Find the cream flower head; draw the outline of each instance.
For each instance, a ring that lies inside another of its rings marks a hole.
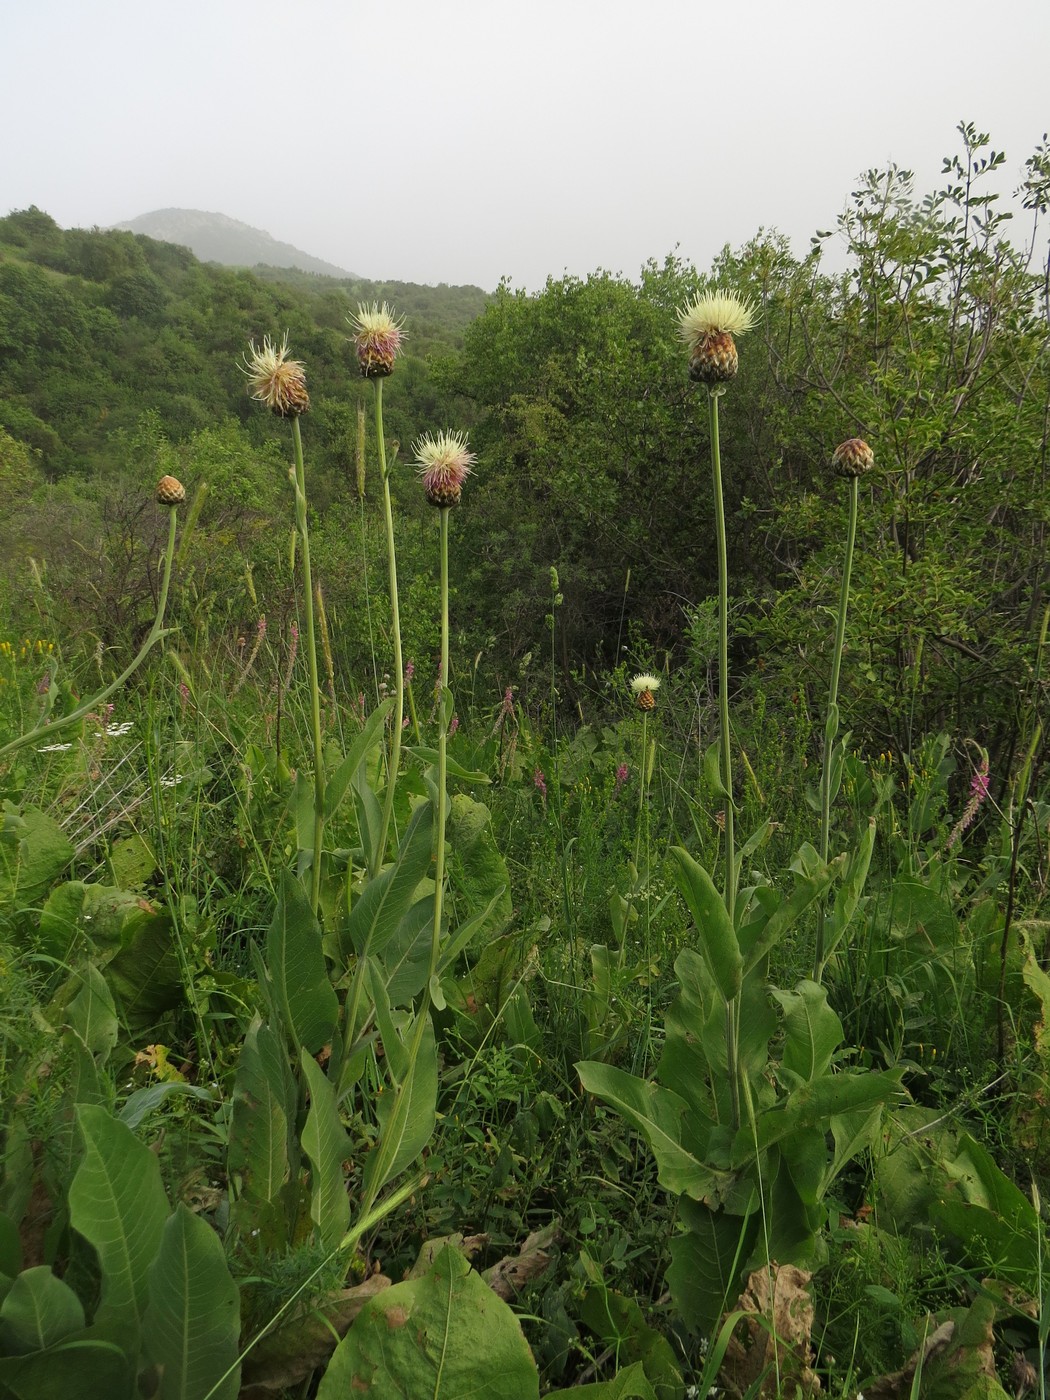
[[[354,331],[354,342],[362,376],[372,378],[386,377],[392,373],[395,359],[401,351],[401,343],[406,334],[403,330],[403,318],[397,318],[386,302],[380,305],[374,302],[371,309],[360,303],[356,316],[347,318]]]
[[[680,324],[679,333],[690,353],[690,374],[692,378],[710,384],[718,383],[735,377],[739,365],[733,336],[744,334],[753,327],[757,318],[757,308],[753,302],[730,292],[717,291],[697,296],[677,313]]]
[[[650,673],[644,673],[635,676],[630,683],[632,692],[636,696],[638,707],[644,711],[652,710],[655,706],[655,693],[660,689],[661,681],[659,677]]]
[[[477,458],[467,447],[467,440],[464,434],[445,431],[433,438],[429,433],[420,438],[415,445],[416,461],[428,503],[440,508],[449,508],[459,503],[463,484]]]
[[[301,362],[287,358],[288,352],[287,338],[278,346],[268,337],[264,337],[262,347],[257,349],[254,342],[250,342],[250,353],[244,357],[243,370],[247,377],[252,398],[263,403],[275,414],[282,417],[296,417],[309,409],[309,396],[306,389],[305,368]]]

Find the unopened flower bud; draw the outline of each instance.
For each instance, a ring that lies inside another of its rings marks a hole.
[[[178,479],[170,475],[164,475],[159,481],[156,488],[156,500],[158,504],[168,506],[176,506],[185,502],[186,498],[185,488]]]
[[[873,451],[866,442],[859,438],[851,438],[838,446],[832,455],[831,464],[836,474],[845,478],[859,477],[872,470],[874,463]]]

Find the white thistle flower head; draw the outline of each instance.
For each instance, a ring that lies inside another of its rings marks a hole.
[[[644,673],[635,676],[630,683],[631,689],[637,700],[638,706],[643,710],[652,710],[655,706],[655,693],[659,690],[661,683],[660,678],[650,673]]]
[[[753,327],[757,318],[757,308],[754,302],[727,291],[715,291],[698,296],[678,312],[680,336],[690,352],[690,378],[710,384],[716,384],[735,377],[739,366],[734,337],[745,333]]]
[[[468,449],[466,436],[462,433],[445,431],[434,437],[427,433],[415,444],[416,462],[428,502],[438,508],[451,508],[459,503],[464,482],[476,460],[476,455]]]
[[[380,305],[374,302],[370,308],[360,303],[357,314],[346,317],[354,332],[354,343],[361,375],[370,378],[388,377],[393,371],[395,358],[400,354],[406,334],[403,329],[404,318],[396,315],[385,301]]]
[[[309,409],[309,397],[306,387],[305,368],[302,362],[288,359],[288,346],[286,337],[279,346],[267,336],[259,349],[250,341],[249,352],[243,359],[243,369],[248,379],[252,399],[263,403],[277,416],[289,418],[297,417]]]

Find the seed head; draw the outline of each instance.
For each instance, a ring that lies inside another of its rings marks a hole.
[[[388,377],[393,371],[395,358],[401,351],[401,342],[405,337],[402,318],[397,318],[385,301],[381,304],[373,303],[371,309],[360,304],[356,315],[347,318],[354,331],[354,342],[362,377],[371,378]]]
[[[655,708],[655,694],[661,686],[661,678],[649,673],[644,673],[634,677],[630,683],[631,689],[637,700],[638,707],[643,710],[648,711]]]
[[[309,409],[309,396],[306,388],[305,367],[301,362],[287,358],[288,350],[286,337],[279,347],[268,337],[264,337],[261,349],[257,349],[254,342],[250,342],[250,353],[244,357],[243,369],[248,378],[251,397],[263,403],[277,416],[294,419]]]
[[[831,464],[836,474],[845,478],[859,477],[872,470],[874,463],[873,451],[865,441],[859,438],[851,438],[838,446],[832,455]]]
[[[730,292],[716,291],[696,298],[679,311],[680,335],[690,353],[690,378],[713,385],[735,378],[738,370],[738,358],[733,336],[745,334],[754,325],[757,315],[755,304]]]
[[[158,504],[168,506],[176,506],[185,502],[186,498],[185,488],[178,479],[170,475],[164,475],[159,481],[156,488],[156,500]]]
[[[468,450],[466,436],[460,433],[442,432],[435,438],[428,434],[419,439],[415,446],[416,462],[428,502],[438,508],[449,508],[459,504],[463,484],[477,458]]]

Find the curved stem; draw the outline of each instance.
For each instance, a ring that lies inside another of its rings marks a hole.
[[[169,530],[156,616],[148,636],[134,659],[115,680],[72,712],[43,725],[39,725],[0,748],[0,757],[13,752],[33,741],[45,732],[50,736],[77,722],[93,711],[128,680],[140,666],[153,646],[169,634],[170,629],[164,629],[163,624],[170,582],[176,532],[177,507],[171,506],[169,510]]]
[[[315,631],[313,591],[303,453],[299,417],[292,418],[295,467],[296,522],[302,546],[304,593],[304,607],[307,636],[307,656],[311,696],[311,721],[314,756],[314,844],[311,868],[311,905],[316,915],[319,907],[323,841],[325,784],[320,711],[320,694]]]
[[[838,694],[850,591],[851,574],[858,515],[859,479],[853,476],[850,480],[850,509],[846,548],[842,576],[824,739],[823,766],[821,780],[821,813],[820,854],[822,861],[827,862],[830,848],[830,818],[835,750],[835,743],[839,730]],[[822,901],[818,914],[813,978],[817,983],[821,980],[824,957],[825,908]]]
[[[391,624],[394,655],[393,661],[396,680],[396,699],[388,764],[387,785],[384,801],[379,839],[372,855],[371,876],[375,876],[382,866],[391,823],[400,755],[404,714],[404,671],[400,627],[398,589],[393,519],[383,425],[382,402],[383,378],[374,378],[373,382],[375,393],[375,416],[381,479],[383,487],[391,615]]]

